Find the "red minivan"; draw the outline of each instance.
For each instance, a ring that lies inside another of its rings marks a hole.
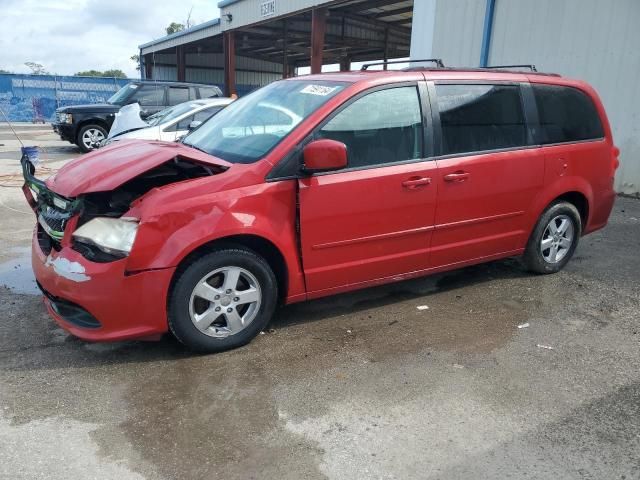
[[[512,256],[521,256],[529,270],[539,273],[556,273],[570,260],[581,236],[606,226],[614,200],[613,180],[619,157],[601,101],[590,85],[556,75],[490,70],[412,68],[404,71],[367,71],[303,76],[272,83],[238,100],[177,143],[124,141],[72,161],[45,182],[35,179],[32,165],[23,158],[24,191],[39,220],[33,237],[33,268],[50,314],[64,329],[85,340],[157,339],[169,330],[189,348],[199,351],[219,351],[246,344],[268,324],[277,306]]]

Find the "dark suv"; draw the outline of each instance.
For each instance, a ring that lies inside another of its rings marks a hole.
[[[148,81],[136,81],[128,84],[115,93],[105,104],[94,104],[69,106],[57,109],[53,129],[62,139],[77,145],[83,152],[87,152],[99,146],[106,137],[113,122],[115,114],[122,106],[139,102],[143,118],[155,113],[167,107],[191,100],[222,96],[221,90],[216,86],[188,83]]]

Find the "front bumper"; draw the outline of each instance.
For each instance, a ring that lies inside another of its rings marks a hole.
[[[133,274],[126,272],[126,259],[108,263],[94,263],[87,260],[79,253],[69,247],[62,247],[58,252],[54,249],[46,256],[42,250],[34,233],[32,245],[32,264],[37,282],[46,293],[44,301],[50,314],[60,326],[75,336],[88,341],[118,341],[130,339],[157,339],[168,330],[166,307],[168,290],[175,268],[145,271]]]
[[[52,127],[54,132],[58,134],[62,140],[65,140],[75,144],[76,138],[76,127],[74,124],[62,123],[52,123]]]

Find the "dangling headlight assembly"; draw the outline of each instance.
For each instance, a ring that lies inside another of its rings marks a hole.
[[[97,217],[92,219],[80,227],[72,234],[76,242],[92,245],[106,253],[112,255],[119,257],[124,257],[128,256],[134,243],[139,223],[138,219],[126,217],[119,218]]]

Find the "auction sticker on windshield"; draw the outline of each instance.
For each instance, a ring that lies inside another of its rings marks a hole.
[[[321,85],[315,85],[311,84],[304,87],[300,92],[302,93],[315,95],[324,96],[328,95],[337,89],[339,87],[332,87]]]

